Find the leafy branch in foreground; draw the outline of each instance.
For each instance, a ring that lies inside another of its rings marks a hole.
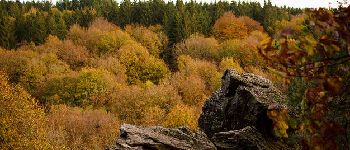
[[[348,88],[348,75],[350,55],[350,6],[346,8],[340,8],[334,12],[330,10],[323,9],[313,10],[306,10],[301,30],[295,30],[289,27],[282,29],[274,39],[270,38],[266,38],[261,44],[259,52],[267,61],[271,68],[286,75],[287,79],[295,77],[300,77],[307,82],[315,84],[306,89],[300,104],[301,109],[300,114],[303,117],[295,128],[303,135],[302,146],[306,149],[336,149],[339,144],[336,139],[345,133],[345,129],[340,127],[340,125],[327,116],[331,111],[329,104],[337,100],[345,93]]]

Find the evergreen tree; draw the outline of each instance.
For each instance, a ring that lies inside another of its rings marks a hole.
[[[181,0],[175,2],[170,2],[166,3],[162,0],[154,0],[146,1],[136,0],[132,2],[129,0],[122,1],[120,5],[114,0],[60,0],[54,6],[48,1],[43,2],[29,1],[22,3],[18,1],[0,1],[0,8],[2,23],[1,28],[7,28],[14,25],[13,30],[5,31],[1,34],[12,35],[14,29],[14,34],[11,38],[1,37],[7,41],[15,41],[10,44],[2,44],[6,47],[13,47],[18,42],[25,41],[39,43],[43,42],[47,35],[50,34],[63,38],[71,25],[75,24],[79,24],[84,27],[88,26],[95,17],[103,17],[115,24],[123,27],[128,24],[140,24],[146,26],[158,24],[162,25],[162,29],[169,36],[169,46],[186,38],[193,33],[199,33],[207,36],[210,35],[210,30],[214,23],[224,12],[231,11],[237,16],[248,16],[258,21],[264,26],[265,30],[272,34],[274,31],[274,26],[275,21],[285,19],[290,19],[292,15],[297,15],[303,12],[299,9],[273,6],[271,1],[265,1],[263,6],[256,2],[241,2],[233,1],[229,3],[224,1],[220,1],[213,3],[199,3],[192,1],[185,3]],[[8,17],[13,18],[12,21],[5,21]],[[53,13],[54,7],[58,9]],[[27,29],[35,29],[30,31]]]
[[[31,15],[26,16],[25,21],[26,19],[25,25],[26,23],[25,32],[25,39],[29,42],[33,42],[37,44],[43,43],[44,42],[47,35],[47,32],[45,19],[44,14],[38,11],[35,11],[30,14]]]
[[[7,49],[14,48],[16,44],[15,29],[15,18],[8,16],[0,16],[0,47],[6,48]]]
[[[65,21],[64,21],[62,13],[56,9],[51,9],[48,17],[47,18],[47,22],[48,34],[54,35],[62,39],[64,38],[67,32],[67,27],[66,29]]]
[[[124,26],[128,24],[131,24],[132,22],[132,14],[133,10],[132,9],[132,5],[130,1],[131,0],[124,0],[120,5],[120,11],[119,15],[120,23],[119,21],[120,25],[119,23],[120,26]]]

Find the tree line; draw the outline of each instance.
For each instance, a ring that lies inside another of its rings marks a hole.
[[[24,43],[34,42],[36,44],[43,44],[48,35],[53,35],[63,39],[72,25],[77,24],[86,28],[96,17],[104,17],[109,21],[121,27],[124,27],[129,24],[140,24],[146,26],[159,24],[168,37],[170,46],[186,38],[195,33],[207,35],[211,35],[211,28],[217,19],[225,13],[223,12],[232,11],[237,16],[247,16],[261,23],[266,31],[272,33],[274,29],[273,27],[276,20],[289,19],[294,15],[300,14],[302,10],[297,8],[281,7],[273,6],[271,2],[267,1],[262,5],[257,2],[239,2],[235,1],[229,2],[221,1],[214,3],[198,3],[194,1],[186,2],[180,0],[175,2],[165,2],[161,0],[137,1],[124,0],[120,4],[113,0],[67,0],[59,1],[54,5],[48,1],[37,2],[33,1],[30,2],[10,1],[1,0],[0,5],[0,46],[4,48],[11,49],[15,48]]]

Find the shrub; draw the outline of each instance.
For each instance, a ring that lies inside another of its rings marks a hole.
[[[56,149],[106,149],[108,145],[112,144],[118,136],[119,132],[119,122],[117,118],[103,110],[83,110],[80,108],[72,107],[68,107],[64,105],[57,105],[53,106],[47,116],[48,122],[47,121],[48,130],[47,128],[48,139],[51,145]]]
[[[128,123],[135,124],[159,125],[163,122],[163,118],[165,114],[169,113],[170,109],[176,105],[180,101],[181,97],[177,93],[175,88],[168,84],[162,84],[160,85],[151,85],[148,87],[143,88],[139,86],[134,85],[122,88],[113,92],[111,100],[107,105],[108,110],[118,115],[121,121]]]
[[[214,64],[204,60],[194,59],[193,60],[190,56],[181,55],[178,59],[178,65],[179,71],[183,73],[187,76],[192,75],[196,75],[200,77],[205,83],[208,93],[210,93],[215,90],[220,86],[220,81],[221,75],[217,70],[217,66]]]
[[[194,130],[198,129],[197,128],[197,118],[195,114],[195,112],[193,108],[182,104],[178,104],[173,108],[167,116],[164,123],[163,124],[165,127],[174,128],[182,126],[186,126]]]
[[[104,57],[96,59],[93,62],[95,67],[98,68],[104,69],[114,74],[115,78],[117,82],[123,84],[127,82],[126,67],[122,64],[120,62],[117,58],[111,56],[104,58]]]
[[[65,73],[69,71],[69,66],[63,62],[58,59],[56,55],[52,53],[48,53],[40,54],[36,52],[29,50],[19,50],[17,51],[5,51],[1,52],[0,57],[0,68],[9,74],[10,82],[15,83],[19,83],[32,94],[36,93],[38,89],[37,89],[42,83],[46,82],[47,78],[52,75],[57,75]]]
[[[1,140],[0,149],[50,149],[51,147],[46,139],[45,126],[45,116],[44,111],[37,106],[36,100],[31,97],[24,89],[17,85],[13,86],[9,83],[6,75],[2,72],[0,72],[0,116],[1,120],[0,125],[0,138]]]
[[[113,89],[117,87],[117,82],[115,82],[114,76],[109,72],[102,69],[84,68],[78,73],[73,73],[51,78],[46,84],[43,88],[42,97],[41,99],[43,103],[49,106],[53,104],[62,104],[62,103],[73,106],[86,106],[93,105],[95,106],[104,103],[105,99],[103,99],[109,92],[113,91]]]
[[[179,44],[176,45],[176,51],[177,55],[188,55],[194,58],[212,60],[218,60],[218,55],[219,43],[213,38],[205,38],[204,36],[200,35],[191,35],[190,37],[183,42]]]
[[[146,47],[151,55],[158,58],[163,49],[166,45],[162,45],[165,44],[160,34],[158,34],[150,30],[145,27],[136,25],[128,25],[125,27],[125,31],[131,35],[136,41],[140,43],[145,47]]]
[[[240,63],[238,63],[231,57],[227,57],[229,58],[223,58],[219,65],[219,71],[222,73],[228,69],[234,69],[239,73],[243,73],[244,71],[239,64]]]
[[[205,101],[206,95],[206,88],[205,83],[200,77],[195,75],[191,75],[187,76],[182,73],[176,73],[171,77],[170,81],[172,85],[176,88],[179,94],[182,98],[182,102],[187,105],[192,106],[196,106],[201,104]]]
[[[126,66],[127,71],[126,72],[126,73],[128,77],[128,83],[133,84],[141,82],[145,82],[149,80],[150,81],[157,84],[163,78],[169,74],[169,70],[164,62],[160,59],[156,58],[149,54],[147,50],[145,48],[138,44],[128,44],[130,45],[126,45],[119,49],[117,56],[121,63]]]

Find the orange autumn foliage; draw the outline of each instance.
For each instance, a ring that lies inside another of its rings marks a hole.
[[[243,22],[236,17],[232,12],[227,12],[217,20],[216,21],[212,29],[212,31],[215,37],[220,40],[222,41],[225,40],[239,38],[244,38],[248,36],[248,29],[244,22]]]

